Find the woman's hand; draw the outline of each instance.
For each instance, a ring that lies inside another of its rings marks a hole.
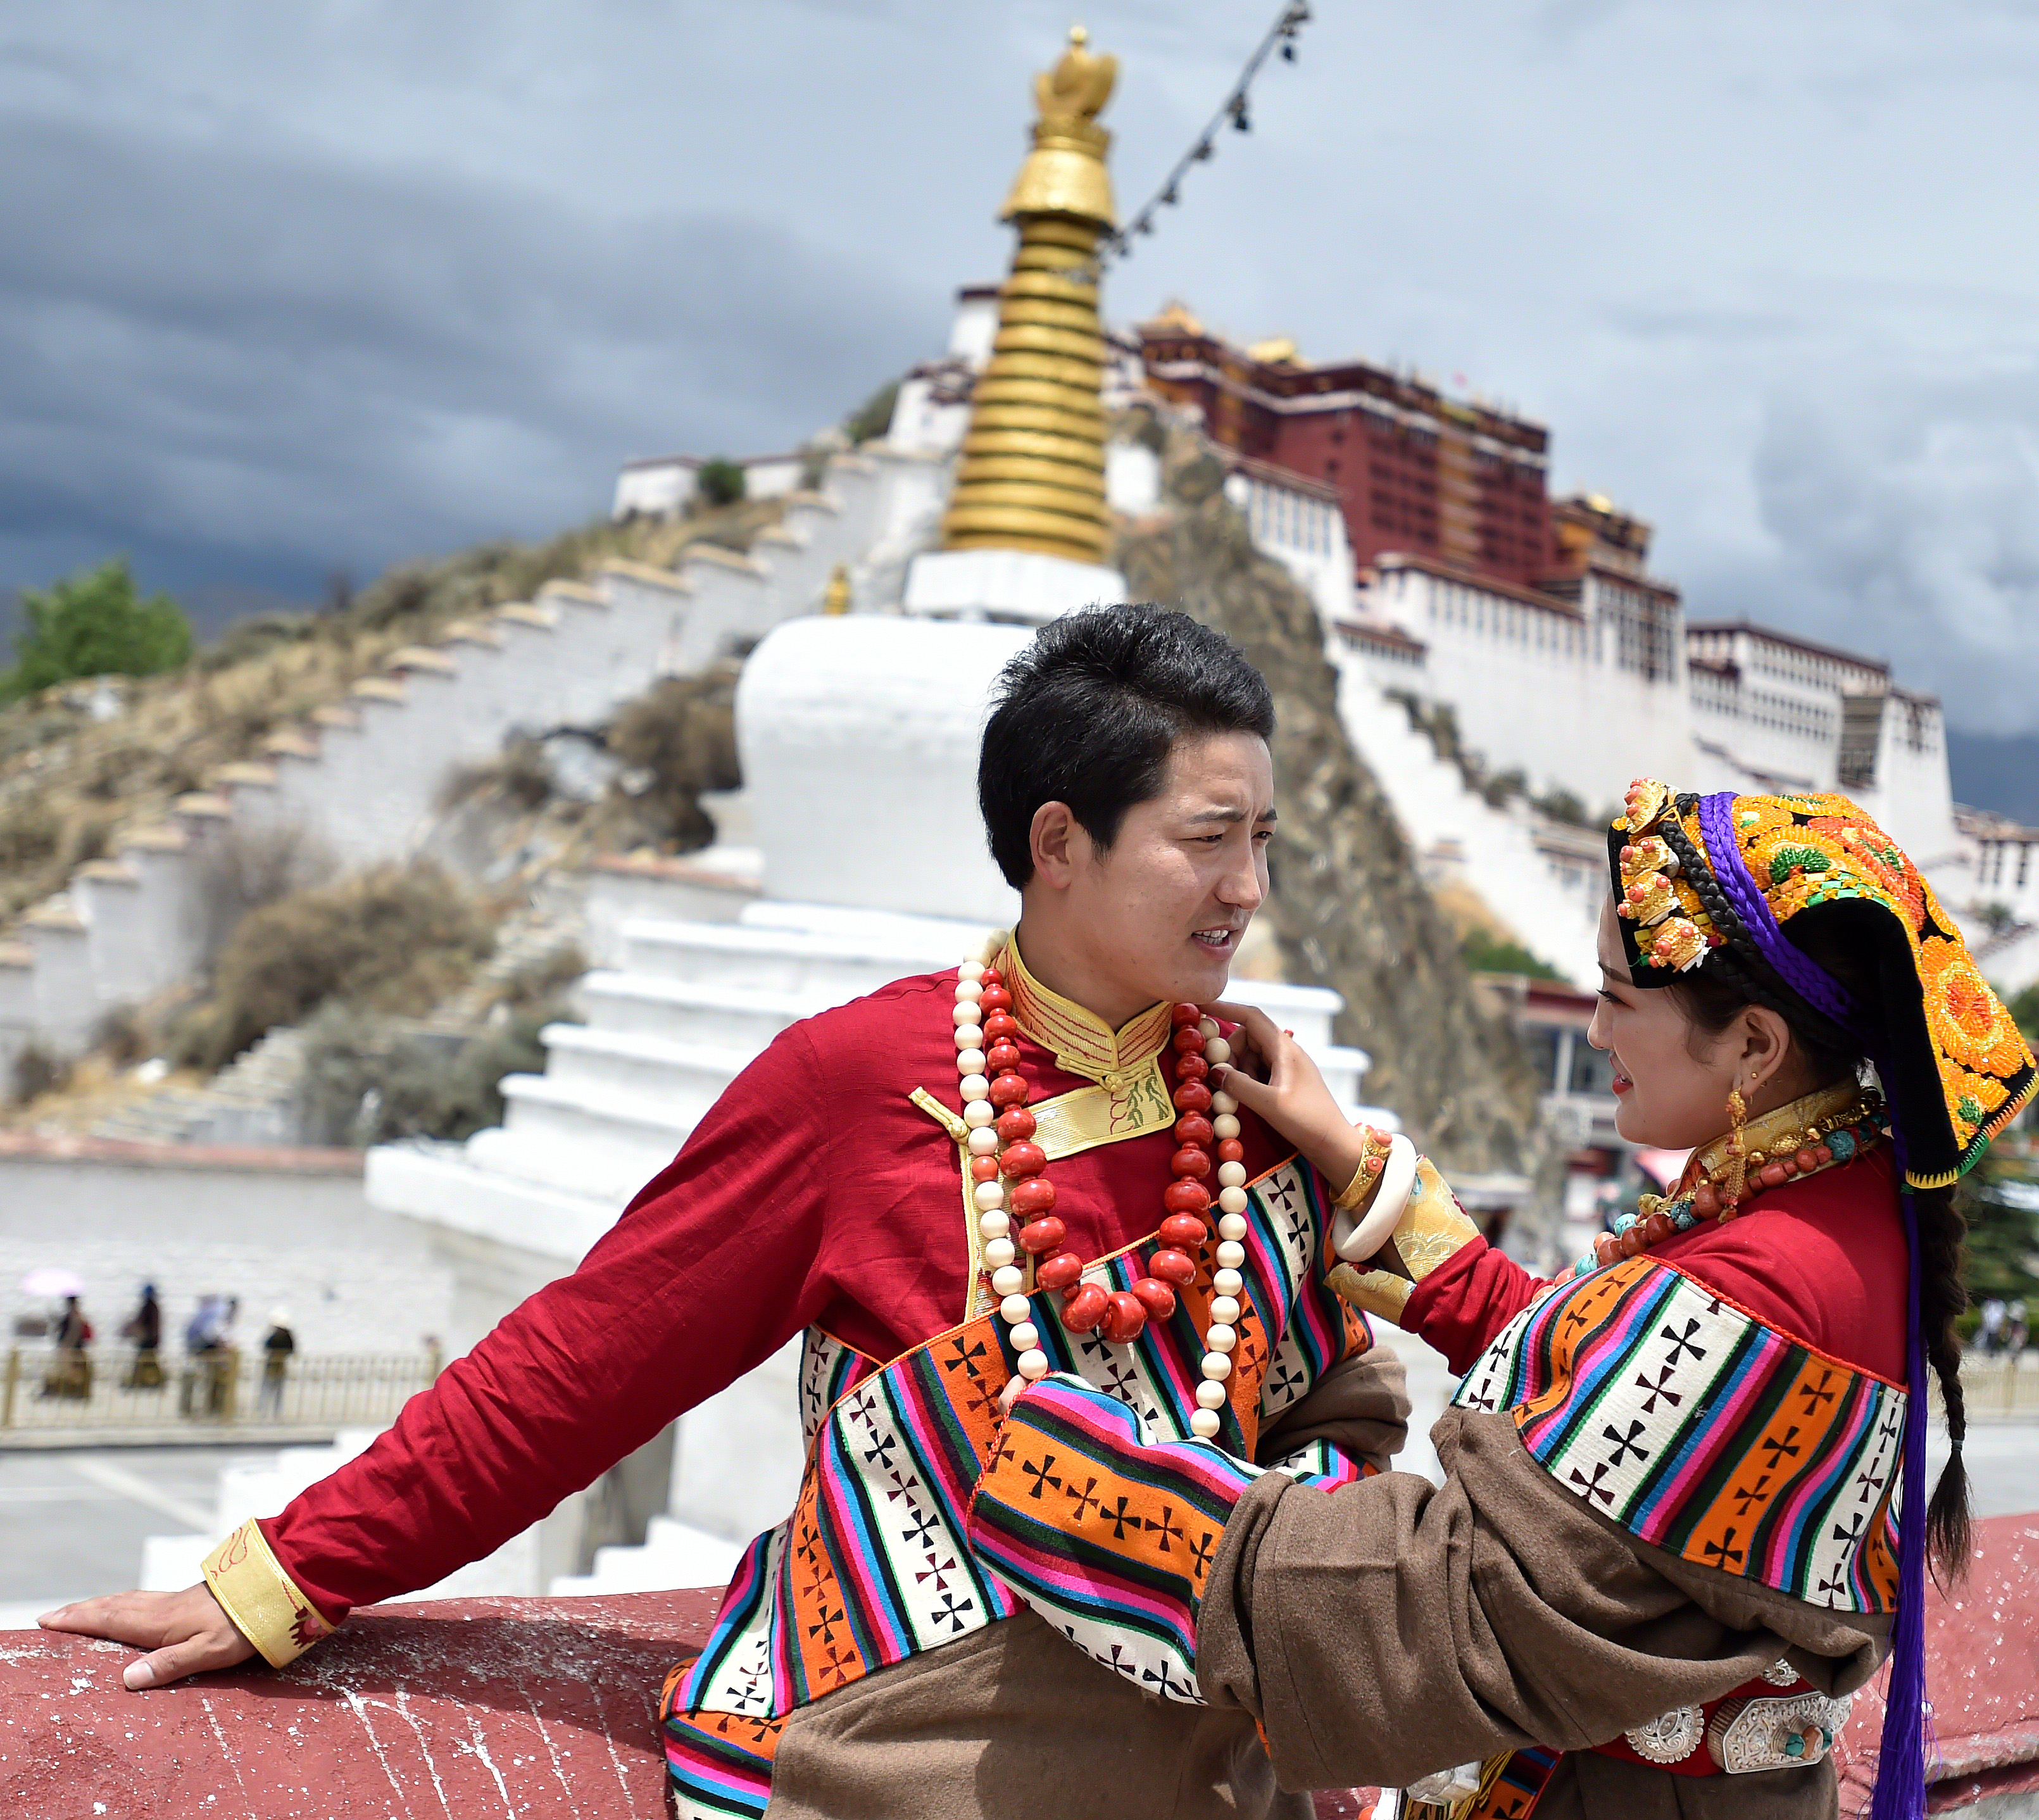
[[[123,1684],[131,1691],[163,1685],[192,1674],[233,1666],[255,1655],[254,1648],[228,1617],[207,1586],[202,1582],[180,1592],[135,1592],[87,1599],[45,1613],[37,1621],[45,1629],[102,1638],[143,1648],[151,1653],[126,1666]]]
[[[1230,1095],[1293,1142],[1337,1192],[1356,1176],[1364,1155],[1365,1128],[1351,1124],[1333,1097],[1316,1066],[1289,1033],[1278,1028],[1263,1011],[1251,1006],[1222,1002],[1206,1008],[1210,1015],[1240,1026],[1231,1040],[1232,1061],[1212,1068],[1209,1085]]]

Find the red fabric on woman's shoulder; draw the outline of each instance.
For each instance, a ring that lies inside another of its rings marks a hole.
[[[1731,1222],[1707,1222],[1653,1248],[1648,1255],[1670,1263],[1768,1324],[1843,1362],[1904,1385],[1907,1329],[1908,1254],[1894,1168],[1887,1146],[1880,1146],[1850,1164],[1758,1194]],[[1546,1285],[1481,1240],[1463,1247],[1414,1289],[1404,1310],[1403,1325],[1443,1352],[1453,1372],[1464,1373],[1498,1332]]]

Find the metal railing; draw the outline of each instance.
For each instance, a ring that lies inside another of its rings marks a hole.
[[[78,1428],[188,1430],[257,1427],[295,1428],[388,1423],[409,1396],[434,1382],[442,1364],[439,1353],[291,1355],[274,1361],[260,1351],[219,1351],[188,1355],[112,1349],[78,1351],[10,1347],[0,1374],[0,1443],[9,1434]]]
[[[1965,1410],[1969,1419],[2012,1417],[2039,1418],[2039,1355],[1987,1355],[1972,1348],[1962,1355],[1961,1374]],[[1936,1414],[1941,1408],[1936,1378],[1932,1397]]]

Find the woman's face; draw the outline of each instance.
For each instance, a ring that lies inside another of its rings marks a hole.
[[[1720,1135],[1729,1125],[1726,1102],[1745,1059],[1733,1026],[1721,1041],[1699,1046],[1707,1059],[1695,1059],[1690,1024],[1676,996],[1661,989],[1638,990],[1632,984],[1611,895],[1604,902],[1599,940],[1602,987],[1587,1039],[1611,1057],[1617,1106],[1616,1127],[1622,1137],[1637,1144],[1670,1149],[1693,1149]]]

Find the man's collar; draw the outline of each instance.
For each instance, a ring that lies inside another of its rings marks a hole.
[[[1042,985],[1027,969],[1014,936],[1008,936],[994,962],[1013,997],[1012,1013],[1027,1037],[1053,1052],[1058,1066],[1067,1072],[1111,1085],[1144,1068],[1168,1043],[1171,1028],[1171,1005],[1165,1000],[1138,1013],[1115,1032],[1095,1014]]]

